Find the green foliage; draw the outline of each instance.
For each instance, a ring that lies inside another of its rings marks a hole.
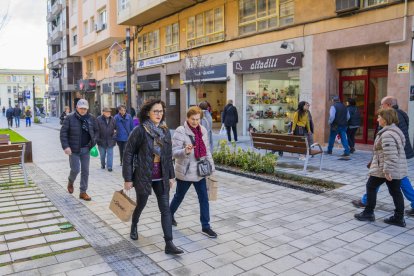
[[[214,150],[213,156],[214,162],[218,164],[237,167],[244,171],[248,171],[258,173],[264,173],[271,174],[275,172],[275,168],[277,161],[277,156],[271,153],[263,155],[258,152],[253,151],[252,149],[244,150],[240,147],[236,148],[236,143],[233,142],[231,146],[227,145],[227,140],[220,140],[218,149]]]
[[[29,141],[16,132],[10,129],[0,129],[0,134],[9,134],[11,143],[19,143],[26,142]]]
[[[34,118],[34,123],[39,124],[41,124],[40,117],[36,116]]]

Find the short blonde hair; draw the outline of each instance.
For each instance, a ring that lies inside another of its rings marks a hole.
[[[193,106],[189,108],[187,112],[187,118],[189,118],[194,115],[200,114],[200,119],[204,118],[203,117],[203,112],[200,107],[196,106]]]
[[[382,117],[386,123],[388,125],[394,124],[393,123],[397,125],[399,123],[397,111],[396,113],[395,109],[391,108],[392,109],[381,109],[378,111],[378,115]]]

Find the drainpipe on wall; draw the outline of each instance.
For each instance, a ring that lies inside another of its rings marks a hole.
[[[401,43],[405,42],[406,38],[406,28],[407,24],[408,10],[408,0],[405,0],[404,11],[403,31],[403,39],[401,40],[394,41],[390,41],[386,42],[387,45]]]

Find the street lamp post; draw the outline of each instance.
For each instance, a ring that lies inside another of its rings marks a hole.
[[[130,57],[130,28],[127,28],[126,31],[126,61],[127,81],[127,109],[128,113],[131,113],[131,73],[130,66],[131,68],[130,62],[131,64]]]
[[[35,86],[35,76],[32,76],[33,82],[33,109],[36,114],[36,101]]]
[[[62,93],[62,81],[61,77],[62,69],[62,65],[60,64],[58,65],[59,69],[59,74],[58,72],[59,80],[58,78],[59,84],[59,108],[57,114],[57,116],[63,112],[63,108]]]

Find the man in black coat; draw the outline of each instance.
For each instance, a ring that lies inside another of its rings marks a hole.
[[[113,164],[113,149],[116,143],[116,124],[114,119],[111,115],[111,109],[108,107],[104,107],[102,111],[102,115],[99,116],[96,121],[97,125],[97,142],[99,150],[101,163],[101,168],[105,170],[105,164],[109,172],[113,171],[112,170]],[[105,163],[105,158],[107,160],[106,164]]]
[[[8,127],[11,128],[12,128],[13,124],[13,120],[14,110],[10,105],[6,112],[6,116],[8,124]]]
[[[16,128],[20,127],[20,117],[22,113],[22,112],[21,108],[17,105],[15,105],[14,112],[13,117],[14,115],[15,123]]]
[[[80,99],[77,103],[76,110],[74,113],[67,116],[60,131],[60,137],[61,145],[66,155],[69,155],[70,169],[70,173],[68,179],[68,184],[67,188],[69,193],[72,194],[74,190],[73,184],[79,172],[81,172],[80,189],[80,199],[90,201],[91,197],[86,193],[88,186],[90,155],[89,151],[96,143],[95,131],[96,125],[95,118],[88,113],[89,105],[86,99]]]
[[[222,118],[222,122],[226,128],[227,135],[228,137],[228,141],[231,142],[231,135],[230,131],[232,128],[234,139],[237,143],[238,139],[237,138],[237,131],[238,115],[236,107],[233,105],[233,101],[230,99],[224,109]]]

